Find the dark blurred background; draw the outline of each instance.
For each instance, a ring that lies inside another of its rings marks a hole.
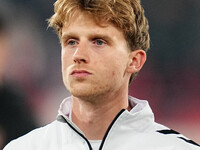
[[[10,97],[5,101],[5,95],[1,96],[0,99],[2,110],[0,115],[0,119],[5,118],[13,121],[1,121],[0,126],[0,144],[9,142],[7,131],[4,131],[5,122],[14,126],[22,126],[19,122],[26,122],[27,130],[20,133],[21,134],[25,133],[36,127],[44,125],[54,120],[57,114],[57,110],[61,101],[70,94],[66,90],[62,82],[60,57],[61,51],[58,38],[53,29],[47,29],[47,24],[46,19],[50,17],[53,13],[53,4],[56,0],[0,0],[0,15],[4,23],[1,31],[1,22],[0,25],[0,89],[9,91],[7,95],[13,95],[13,101]],[[152,107],[156,117],[156,121],[182,133],[200,144],[200,0],[165,0],[161,1],[153,0],[142,0],[142,4],[145,9],[145,12],[150,24],[151,48],[148,52],[148,57],[147,62],[137,78],[130,87],[130,95],[143,99],[147,99]],[[18,114],[14,112],[20,112],[19,115],[22,119],[13,120]],[[9,129],[14,128],[10,125]]]

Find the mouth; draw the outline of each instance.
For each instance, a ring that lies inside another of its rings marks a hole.
[[[86,77],[93,74],[85,70],[75,70],[73,71],[72,72],[70,75],[76,78],[81,78]]]

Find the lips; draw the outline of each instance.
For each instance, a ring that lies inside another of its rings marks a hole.
[[[73,72],[69,75],[72,75],[74,77],[81,78],[86,77],[92,74],[92,73],[89,72],[85,70],[76,70],[72,71]]]

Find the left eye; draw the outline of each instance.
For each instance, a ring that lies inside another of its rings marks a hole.
[[[98,39],[94,41],[95,44],[100,46],[101,45],[105,44],[106,43],[102,40]]]

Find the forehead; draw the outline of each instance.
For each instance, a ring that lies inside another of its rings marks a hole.
[[[90,12],[83,11],[78,9],[71,13],[72,14],[68,16],[65,21],[63,26],[66,27],[70,26],[71,25],[76,22],[77,22],[81,25],[82,24],[86,22],[84,21],[87,21],[89,25],[90,24],[91,24],[102,27],[105,27],[111,24],[110,22],[104,20],[99,16],[94,15],[89,13]]]
[[[96,15],[95,17],[87,12],[83,11],[75,11],[68,19],[64,24],[62,31],[62,33],[74,31],[78,32],[78,31],[81,27],[82,32],[84,32],[84,28],[86,32],[113,32],[113,35],[123,36],[123,32],[119,28],[115,27],[112,23],[104,20],[100,18],[98,19]]]

